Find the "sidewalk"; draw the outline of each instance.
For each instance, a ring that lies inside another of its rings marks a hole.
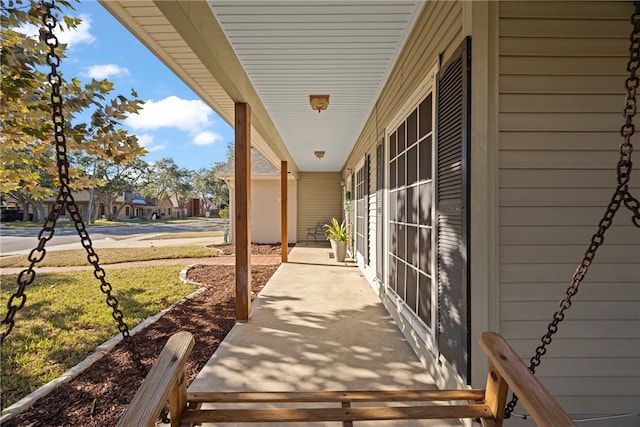
[[[154,237],[162,236],[166,236],[166,233],[157,233],[155,234],[142,234],[132,235],[126,238],[118,239],[107,238],[96,240],[92,240],[92,245],[96,251],[103,248],[141,248],[159,246],[178,246],[188,244],[223,244],[223,237],[184,238],[170,239],[171,238],[154,239]],[[79,238],[76,242],[51,246],[51,242],[48,242],[47,251],[55,251],[79,249],[83,248]],[[2,253],[2,256],[21,255],[28,255],[31,251],[38,243],[37,239],[34,239],[34,247],[28,249],[10,252]]]
[[[222,244],[222,238],[210,238],[166,239],[148,239],[148,235],[143,239],[135,237],[128,239],[121,240],[105,239],[92,242],[99,257],[101,248],[139,248],[165,246],[178,246],[190,244]],[[101,265],[107,270],[112,269],[131,268],[158,265],[182,265],[187,266],[195,264],[214,265],[235,265],[235,255],[221,255],[216,257],[169,259],[164,259],[144,261],[127,262],[115,264],[107,264]],[[91,270],[95,268],[87,263],[87,265],[66,267],[35,267],[36,273],[48,273],[66,271]],[[282,257],[272,255],[252,255],[251,259],[252,265],[279,265]],[[47,250],[52,251],[82,249],[80,242],[71,244],[59,245]],[[0,275],[19,274],[26,267],[13,267],[11,268],[0,268]],[[26,250],[4,255],[24,255],[25,259],[31,250]]]
[[[187,266],[196,264],[203,265],[235,265],[235,255],[223,255],[218,257],[196,258],[165,259],[108,264],[100,264],[105,270],[116,269],[123,269],[149,266],[172,265],[182,265]],[[37,267],[34,269],[36,273],[50,273],[72,271],[93,270],[94,268],[91,264],[84,266],[52,267]],[[281,263],[281,256],[268,256],[254,255],[251,259],[252,265],[277,265]],[[27,267],[12,267],[10,268],[0,268],[0,276],[5,275],[18,274]]]

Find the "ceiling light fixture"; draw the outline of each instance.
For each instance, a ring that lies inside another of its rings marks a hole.
[[[309,95],[309,101],[311,106],[313,110],[317,110],[319,113],[323,110],[326,110],[329,104],[329,100],[330,96],[328,95]]]
[[[314,155],[319,159],[322,159],[324,157],[325,153],[325,151],[314,151]]]

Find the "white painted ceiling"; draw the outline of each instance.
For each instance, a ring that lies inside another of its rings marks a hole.
[[[261,99],[298,167],[303,171],[337,171],[341,170],[384,84],[392,66],[423,2],[394,0],[388,1],[230,1],[209,0],[208,3]],[[310,109],[309,94],[330,94],[330,104],[327,110],[319,113]],[[326,151],[325,158],[319,159],[313,155],[316,150]]]
[[[168,66],[229,124],[234,124],[234,101],[252,103],[253,120],[252,144],[278,169],[282,160],[289,161],[289,171],[341,171],[369,115],[424,1],[386,0],[345,0],[341,1],[307,0],[232,0],[100,0],[101,4]],[[319,113],[310,109],[309,94],[328,94],[331,98],[328,110]],[[313,155],[318,150],[326,152],[321,160]]]

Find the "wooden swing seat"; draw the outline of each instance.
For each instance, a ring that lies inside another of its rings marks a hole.
[[[298,422],[342,422],[344,426],[352,426],[354,421],[428,419],[480,419],[484,426],[502,426],[508,388],[513,390],[538,426],[560,427],[576,426],[560,406],[524,364],[502,336],[492,332],[483,332],[480,342],[489,359],[486,389],[450,390],[323,391],[308,392],[188,392],[185,380],[185,363],[194,345],[194,339],[189,332],[178,332],[169,339],[145,380],[119,422],[118,426],[153,426],[168,401],[172,427],[206,423],[275,423]],[[202,409],[204,403],[217,405],[215,409]],[[268,407],[274,404],[287,404],[286,408]]]

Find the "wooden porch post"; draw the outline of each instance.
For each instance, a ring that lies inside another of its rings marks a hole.
[[[287,171],[288,166],[287,161],[281,161],[281,259],[282,263],[286,263],[288,260],[288,169]]]
[[[251,112],[249,104],[245,103],[235,103],[235,181],[236,185],[234,213],[235,217],[236,263],[236,321],[248,321],[251,308],[251,239],[250,232],[251,190]]]

